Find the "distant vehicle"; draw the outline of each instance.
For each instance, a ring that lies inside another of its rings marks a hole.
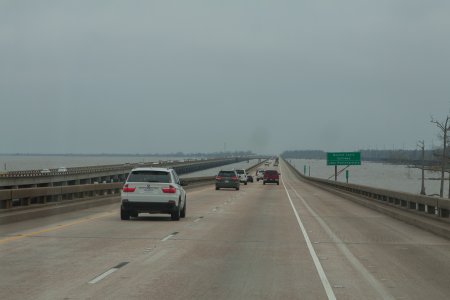
[[[247,185],[247,180],[248,182],[247,176],[248,176],[245,169],[237,169],[236,171],[238,175],[239,179],[239,181],[245,185]]]
[[[279,179],[280,173],[276,170],[265,170],[263,179],[263,183],[264,185],[267,183],[276,183],[278,186],[279,184]]]
[[[174,169],[148,167],[146,168],[136,168],[131,171],[122,190],[121,197],[121,220],[128,220],[132,217],[138,217],[139,213],[148,213],[152,214],[157,213],[166,214],[170,214],[172,220],[177,221],[186,216],[186,193],[182,186],[186,185],[185,182],[181,181],[176,173]]]
[[[263,180],[264,174],[264,169],[258,169],[256,173],[256,178],[259,183],[259,180]]]
[[[59,167],[57,170],[57,172],[68,172],[67,168],[65,167]]]
[[[240,183],[238,175],[236,171],[234,170],[221,170],[216,177],[215,187],[216,191],[222,188],[233,188],[237,190],[241,189],[240,188]]]
[[[263,180],[264,176],[264,169],[259,169],[257,170],[256,171],[256,181],[258,181]]]
[[[279,158],[278,157],[275,159],[274,166],[278,166],[279,164]]]
[[[247,181],[253,183],[254,181],[253,176],[249,175],[247,175]]]
[[[267,160],[265,163],[265,166],[269,166],[270,164],[269,160],[268,162]]]
[[[42,174],[47,174],[52,172],[48,169],[43,169],[39,172]]]

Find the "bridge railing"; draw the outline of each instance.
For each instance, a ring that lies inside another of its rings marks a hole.
[[[204,160],[174,161],[146,162],[148,163],[132,163],[109,165],[76,167],[66,168],[67,171],[62,172],[58,172],[58,169],[51,169],[47,172],[43,172],[42,170],[25,170],[11,171],[0,173],[0,178],[10,178],[33,177],[63,176],[72,175],[87,174],[111,172],[120,171],[127,172],[136,167],[147,167],[151,166],[156,167],[174,167],[178,168],[200,166],[211,164],[219,164],[225,162],[230,162],[246,160],[249,158],[240,157],[238,158],[219,158]]]
[[[288,162],[289,161],[284,160],[291,170],[301,178],[312,182],[331,187],[340,190],[363,196],[370,199],[378,202],[392,205],[403,209],[415,211],[430,215],[434,215],[446,221],[450,221],[450,199],[446,199],[438,197],[434,197],[395,191],[354,184],[350,184],[328,180],[313,177],[305,176]]]
[[[55,203],[60,203],[66,200],[71,200],[91,198],[97,198],[101,196],[115,195],[119,195],[124,184],[120,182],[116,182],[114,183],[107,183],[89,184],[43,187],[12,189],[8,189],[0,190],[0,209],[5,210],[17,207],[35,207],[40,204]],[[208,176],[204,177],[183,178],[183,180],[191,186],[214,183],[215,176]],[[249,170],[255,168],[265,161],[263,161],[247,169]],[[209,161],[208,164],[213,165],[217,163]]]

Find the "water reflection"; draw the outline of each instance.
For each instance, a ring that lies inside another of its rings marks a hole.
[[[419,194],[421,187],[421,169],[410,168],[404,165],[395,165],[362,161],[362,166],[352,166],[348,168],[349,172],[349,183],[357,184],[381,188],[391,190]],[[306,174],[308,175],[309,166],[311,171],[311,176],[326,179],[334,175],[334,166],[326,166],[326,160],[304,159],[289,159],[292,163],[300,172],[304,173],[304,166],[306,166]],[[440,178],[438,172],[425,171],[425,186],[427,195],[439,193],[440,185],[440,181],[435,179]],[[344,172],[338,176],[338,181],[343,182],[347,181]],[[338,169],[339,170],[346,166],[339,166]],[[448,191],[448,186],[443,189]]]

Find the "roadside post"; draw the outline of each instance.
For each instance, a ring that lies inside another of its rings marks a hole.
[[[304,174],[306,177],[306,165],[304,165]]]
[[[349,174],[349,170],[346,170],[346,182],[348,185]]]

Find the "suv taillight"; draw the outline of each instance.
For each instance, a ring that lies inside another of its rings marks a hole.
[[[133,192],[137,189],[134,187],[129,187],[128,184],[125,184],[123,188],[123,192],[128,192],[126,193]]]
[[[233,176],[232,175],[231,180],[236,181],[239,179],[235,176]]]
[[[174,186],[170,185],[171,186],[162,188],[162,192],[165,193],[176,193],[176,188]]]
[[[219,181],[223,178],[220,176],[216,176],[215,180],[216,179],[218,181]]]

